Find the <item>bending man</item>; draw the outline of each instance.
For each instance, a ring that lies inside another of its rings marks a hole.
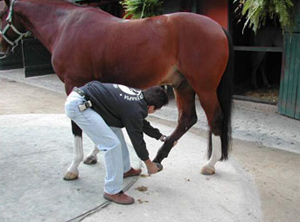
[[[150,160],[149,156],[143,136],[144,131],[151,136],[151,128],[153,129],[145,119],[147,115],[153,113],[168,103],[168,98],[166,92],[160,87],[152,87],[144,91],[116,84],[112,84],[102,83],[98,81],[93,81],[80,88],[75,87],[68,97],[65,104],[65,109],[67,116],[73,120],[88,136],[92,140],[99,150],[104,152],[104,157],[106,173],[104,188],[104,198],[120,204],[132,204],[135,200],[122,191],[123,181],[123,177],[139,175],[142,171],[131,168],[128,149],[121,128],[125,127],[134,148],[139,158],[144,161],[149,174],[153,174],[159,171],[157,165]]]

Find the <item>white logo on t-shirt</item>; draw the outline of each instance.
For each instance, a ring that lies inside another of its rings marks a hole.
[[[144,98],[143,97],[142,91],[134,88],[130,88],[126,86],[117,84],[114,84],[115,89],[116,88],[118,88],[124,93],[125,93],[124,95],[122,94],[119,95],[124,97],[123,98],[129,101],[138,101]]]

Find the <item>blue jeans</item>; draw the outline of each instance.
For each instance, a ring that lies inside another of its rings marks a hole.
[[[121,128],[111,127],[108,126],[100,115],[92,109],[88,108],[81,112],[77,106],[83,104],[86,100],[76,92],[71,92],[67,99],[65,103],[65,109],[66,115],[76,123],[87,135],[94,143],[100,151],[104,152],[104,159],[105,163],[106,173],[104,188],[104,192],[111,194],[115,194],[121,191],[123,186],[123,173],[129,171],[131,166],[130,165],[129,152]]]

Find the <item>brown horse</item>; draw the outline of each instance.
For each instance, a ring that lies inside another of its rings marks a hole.
[[[232,69],[232,47],[227,34],[220,25],[205,16],[189,13],[177,13],[136,20],[126,20],[115,17],[99,9],[88,7],[79,6],[69,2],[44,0],[5,0],[7,7],[2,16],[2,29],[0,41],[2,55],[8,54],[25,32],[29,31],[52,53],[52,64],[56,73],[64,83],[67,95],[71,92],[74,86],[81,86],[92,80],[122,84],[144,89],[154,85],[169,84],[174,88],[178,109],[178,125],[159,150],[153,162],[160,163],[169,153],[173,144],[195,124],[197,120],[195,105],[195,95],[197,95],[206,114],[210,130],[208,155],[210,159],[202,169],[202,173],[212,175],[215,171],[214,166],[218,160],[227,160],[229,151],[231,108],[231,95],[232,87],[230,74]],[[72,128],[75,139],[75,158],[65,175],[65,179],[76,179],[78,175],[77,167],[83,159],[82,142],[82,131],[73,123]],[[212,146],[212,134],[221,137],[221,146]]]

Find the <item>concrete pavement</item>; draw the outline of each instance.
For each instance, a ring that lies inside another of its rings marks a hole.
[[[202,221],[261,221],[260,201],[257,190],[250,175],[233,159],[225,163],[217,163],[217,173],[214,177],[203,176],[199,173],[202,166],[205,162],[206,140],[193,133],[187,133],[179,142],[171,153],[170,157],[163,162],[164,171],[150,177],[131,178],[124,180],[124,187],[130,186],[127,193],[136,198],[136,203],[131,206],[124,206],[112,204],[102,210],[102,207],[109,203],[102,198],[103,186],[103,179],[105,175],[103,160],[101,156],[98,164],[94,166],[87,166],[82,164],[79,168],[80,173],[78,181],[65,181],[61,179],[72,158],[72,137],[68,118],[63,114],[30,114],[28,115],[4,115],[0,116],[1,125],[0,129],[1,137],[0,150],[2,154],[0,164],[1,171],[0,180],[0,192],[4,202],[0,205],[1,221],[76,221],[85,217],[90,210],[99,212],[91,215],[84,220],[89,221],[182,221],[193,221],[197,218],[206,218]],[[152,158],[162,143],[147,137],[145,138]],[[174,128],[160,123],[157,119],[153,118],[152,123],[166,134],[170,134]],[[84,149],[86,154],[94,145],[84,136]],[[140,167],[140,163],[131,148],[131,158],[134,167]],[[146,175],[145,166],[142,173]]]
[[[32,221],[78,221],[82,219],[86,221],[153,221],[263,221],[263,215],[258,187],[253,177],[233,155],[229,161],[216,164],[217,174],[211,177],[204,176],[199,173],[201,167],[205,162],[206,140],[206,121],[202,110],[197,102],[198,121],[195,127],[181,139],[168,158],[163,163],[164,171],[150,177],[143,177],[128,179],[124,185],[131,185],[127,193],[135,197],[136,203],[131,206],[123,206],[112,204],[105,208],[106,202],[102,199],[103,181],[103,165],[100,158],[100,163],[94,166],[80,166],[80,179],[71,183],[60,180],[71,159],[72,151],[72,136],[69,122],[63,114],[48,115],[2,115],[0,130],[1,137],[0,144],[1,153],[0,162],[1,167],[0,180],[0,188],[1,198],[5,199],[5,205],[0,205],[0,221],[18,221],[23,217]],[[299,153],[299,121],[294,120],[277,114],[275,106],[236,101],[233,116],[233,138],[255,142],[259,146],[267,146]],[[53,75],[24,79],[22,70],[0,71],[0,77],[40,87],[64,94],[63,84]],[[173,101],[169,106],[165,107],[150,118],[152,123],[168,135],[174,129],[177,116],[177,112]],[[151,155],[154,156],[160,143],[152,139],[146,138]],[[85,149],[87,153],[93,145],[86,140]],[[139,164],[133,155],[134,164]],[[24,212],[30,212],[26,218]]]

